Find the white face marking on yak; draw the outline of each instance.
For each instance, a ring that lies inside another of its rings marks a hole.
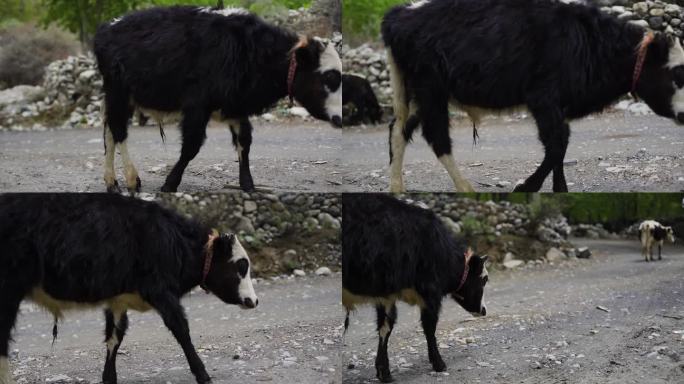
[[[293,96],[314,118],[329,122],[336,127],[342,127],[342,64],[338,53],[332,43],[325,43],[319,38],[302,38],[295,48],[295,52],[297,63],[297,70],[293,86]]]
[[[670,37],[658,32],[654,36],[652,41],[648,46],[643,69],[637,84],[636,92],[649,106],[656,114],[674,119],[679,125],[684,125],[684,50],[678,38]]]
[[[676,38],[670,48],[666,67],[672,71],[673,75],[673,80],[674,94],[671,101],[672,109],[676,120],[680,123],[684,123],[684,50],[678,38]]]
[[[341,125],[342,107],[342,94],[341,77],[342,67],[341,59],[333,44],[329,43],[321,55],[320,66],[318,72],[322,74],[323,78],[323,83],[328,94],[325,104],[325,108],[328,115],[334,125],[339,125],[334,121],[337,116],[340,120]]]
[[[487,313],[484,297],[484,288],[488,281],[488,273],[485,264],[489,256],[472,256],[469,260],[469,273],[465,283],[461,289],[451,294],[453,299],[467,311],[476,317],[485,316]]]
[[[206,287],[214,294],[226,303],[238,305],[243,309],[255,308],[258,304],[258,299],[253,287],[251,276],[251,264],[248,256],[245,250],[236,237],[231,234],[223,234],[214,240],[211,246],[211,251],[213,255],[212,263],[205,281]]]
[[[251,276],[251,264],[248,256],[245,250],[237,238],[235,238],[232,250],[232,257],[229,263],[236,263],[238,266],[238,275],[240,279],[238,287],[238,295],[243,304],[240,306],[244,309],[253,308],[258,304],[258,300],[255,291],[254,292]]]
[[[665,230],[667,235],[668,242],[675,243],[675,239],[674,234],[672,227],[668,226],[664,228],[666,229]]]

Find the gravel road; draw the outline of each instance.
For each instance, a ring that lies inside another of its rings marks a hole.
[[[572,135],[566,158],[566,176],[570,191],[615,192],[684,191],[684,127],[675,125],[671,120],[653,116],[640,117],[621,113],[607,113],[571,122]],[[473,148],[470,120],[462,119],[452,121],[451,134],[456,162],[477,191],[509,192],[518,181],[531,175],[543,158],[543,148],[537,137],[536,127],[532,119],[513,120],[505,117],[487,118],[479,129],[480,142]],[[364,129],[356,128],[345,129],[342,147],[344,151],[343,179],[349,191],[387,191],[389,183],[388,127],[384,125]],[[452,182],[419,132],[415,133],[413,143],[408,146],[404,167],[406,187],[410,191],[455,191]],[[544,185],[543,191],[551,191],[551,177]]]
[[[684,383],[684,247],[665,246],[663,261],[647,263],[641,259],[639,246],[636,241],[576,240],[576,244],[589,246],[594,252],[593,259],[564,261],[561,266],[546,265],[506,272],[490,273],[490,284],[486,289],[488,316],[476,320],[450,300],[445,300],[438,328],[438,343],[449,370],[445,373],[435,373],[431,371],[417,310],[402,304],[398,309],[398,324],[391,335],[389,353],[393,376],[398,383],[621,383]],[[343,346],[344,384],[376,382],[373,364],[377,341],[373,308],[363,308],[354,315]]]
[[[201,292],[193,293],[184,299],[194,343],[215,383],[338,383],[342,380],[339,359],[340,338],[344,316],[340,303],[341,278],[339,273],[329,277],[309,277],[275,281],[263,280],[255,287],[260,303],[257,309],[244,311],[235,306],[225,305],[216,298]],[[99,310],[69,313],[61,326],[56,344],[51,349],[51,316],[31,304],[22,304],[23,308],[16,328],[11,363],[18,383],[99,383],[105,358],[104,331],[104,317]],[[119,384],[160,383],[195,383],[182,351],[156,312],[143,313],[129,312],[130,328],[122,344],[117,361]]]
[[[0,132],[0,190],[4,192],[104,192],[103,170],[104,156],[102,129],[64,130],[13,132]],[[339,159],[341,148],[341,132],[324,123],[270,123],[254,122],[254,136],[250,159],[255,185],[259,188],[276,192],[290,191],[305,192],[340,192]],[[208,130],[205,144],[185,172],[179,192],[215,191],[238,186],[238,164],[229,129],[224,125],[212,124]],[[129,152],[140,173],[143,192],[158,192],[167,174],[180,156],[180,129],[169,124],[166,128],[167,142],[163,144],[157,127],[135,127],[129,130]],[[120,157],[117,156],[117,171],[120,185],[124,185]]]

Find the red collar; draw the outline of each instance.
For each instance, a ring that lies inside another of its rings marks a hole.
[[[296,51],[301,48],[308,46],[308,38],[305,36],[300,36],[298,41],[295,46],[291,49],[290,54],[289,66],[288,73],[287,84],[290,107],[294,106],[294,95],[293,91],[296,72],[298,65],[296,55]]]
[[[288,93],[290,106],[291,108],[294,104],[293,85],[297,67],[298,63],[296,57],[296,49],[291,52],[289,67],[287,83]]]
[[[463,287],[467,279],[469,271],[469,261],[473,254],[471,248],[468,248],[464,254],[464,271],[459,284],[456,290],[456,292],[460,291]]]
[[[653,41],[655,37],[654,32],[648,31],[644,36],[642,40],[639,44],[637,52],[637,57],[633,73],[631,93],[635,99],[637,98],[636,93],[636,87],[642,72],[647,53],[648,47]]]
[[[206,279],[210,270],[213,254],[213,249],[214,241],[221,235],[216,229],[212,229],[212,232],[209,234],[207,242],[204,248],[204,254],[205,258],[204,263],[202,274],[202,279],[200,285],[200,287],[208,293],[210,292],[206,285]]]

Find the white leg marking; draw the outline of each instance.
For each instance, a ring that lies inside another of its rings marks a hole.
[[[387,319],[385,319],[384,323],[381,328],[380,327],[379,333],[381,340],[384,340],[386,338],[390,331],[390,327],[389,323]]]
[[[112,355],[114,348],[121,342],[118,338],[117,333],[118,325],[120,321],[122,316],[122,312],[119,312],[112,310],[114,326],[111,337],[106,341],[107,347],[109,354],[110,358],[114,355]]]
[[[125,140],[118,144],[119,151],[123,161],[125,177],[127,186],[130,189],[135,189],[137,185],[138,173],[130,157],[127,147],[127,140]]]
[[[392,158],[390,166],[390,192],[395,193],[405,192],[402,172],[406,141],[403,134],[404,128],[409,117],[409,109],[403,76],[396,64],[393,58],[391,50],[388,50],[387,55],[391,84],[393,92],[393,104],[395,119],[394,126],[391,135],[390,142],[392,154]]]
[[[4,357],[0,357],[0,384],[15,384],[15,382],[12,377],[10,368],[8,358],[3,356]]]
[[[400,193],[405,191],[405,188],[403,178],[403,164],[406,145],[407,144],[402,131],[405,123],[403,119],[397,119],[392,131],[391,142],[392,157],[390,167],[390,192],[395,193]]]
[[[238,160],[241,164],[242,161],[243,155],[243,148],[239,142],[238,135],[239,137],[240,131],[240,122],[237,120],[231,120],[233,119],[227,121],[230,129],[236,137],[235,143],[234,143],[236,151],[238,156]]]
[[[114,166],[115,155],[116,151],[113,136],[108,126],[105,129],[105,161],[104,180],[107,187],[115,185],[116,180],[116,176]]]
[[[451,178],[456,188],[457,192],[474,192],[474,190],[470,184],[461,174],[456,165],[454,160],[453,155],[450,154],[439,157],[439,161],[443,164]]]

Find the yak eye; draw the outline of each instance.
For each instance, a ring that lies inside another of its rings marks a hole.
[[[331,92],[335,92],[339,87],[341,83],[341,72],[334,70],[328,70],[323,75],[323,80],[324,84]]]
[[[249,262],[245,258],[241,259],[236,262],[236,266],[238,270],[238,274],[239,274],[241,278],[244,278],[247,274],[249,266]]]
[[[672,70],[674,82],[678,88],[680,88],[684,87],[684,66],[680,65],[681,66],[674,67]]]

